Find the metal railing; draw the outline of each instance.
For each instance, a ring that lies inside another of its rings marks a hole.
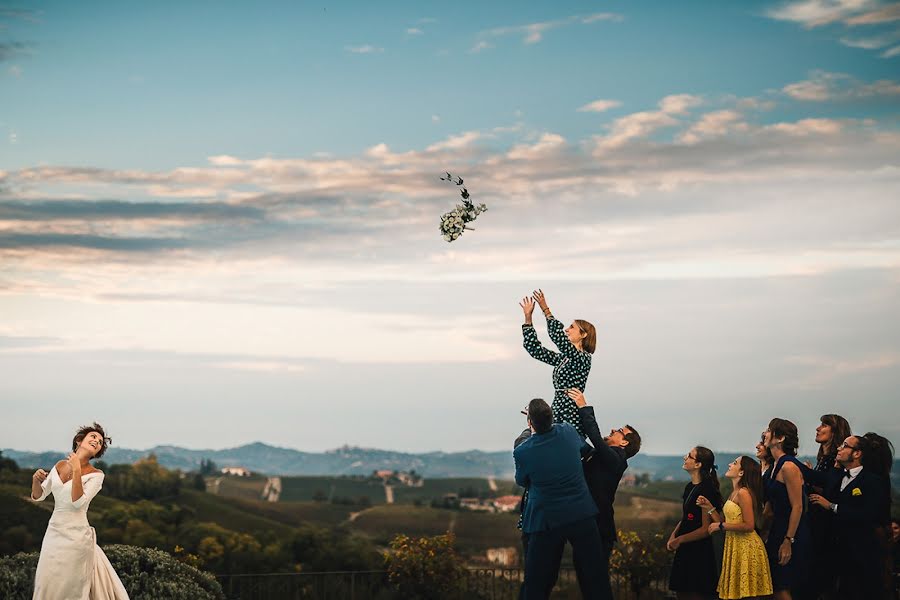
[[[218,579],[228,600],[387,600],[397,597],[385,571],[341,571],[337,572],[252,574],[221,575]],[[448,600],[517,600],[524,575],[523,568],[469,568],[457,591],[449,595]],[[660,600],[672,597],[667,589],[668,572],[660,572],[658,577],[639,590],[634,590],[623,577],[613,576],[611,580],[614,597],[618,600]],[[552,596],[553,600],[563,600],[581,598],[574,569],[563,567]]]

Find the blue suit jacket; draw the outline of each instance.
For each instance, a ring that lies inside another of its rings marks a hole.
[[[513,453],[516,467],[515,478],[518,485],[528,488],[528,498],[523,515],[523,533],[530,533],[551,529],[596,515],[598,510],[589,492],[584,476],[581,460],[581,450],[585,443],[574,427],[566,423],[557,423],[546,433],[533,435],[516,447]]]

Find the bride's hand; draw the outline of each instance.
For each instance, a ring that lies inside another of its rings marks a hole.
[[[68,455],[67,461],[72,469],[73,473],[81,473],[81,461],[76,452],[73,452]]]
[[[529,297],[525,297],[519,304],[523,311],[526,318],[530,318],[533,313],[535,305],[534,301]]]
[[[33,480],[39,483],[43,483],[43,481],[47,478],[48,474],[45,470],[41,469],[37,469],[33,475]]]
[[[540,307],[543,312],[546,312],[548,309],[548,305],[544,294],[541,289],[533,291],[533,297],[534,299]]]

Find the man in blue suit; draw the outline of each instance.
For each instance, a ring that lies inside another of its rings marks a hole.
[[[517,445],[513,453],[516,467],[515,478],[518,485],[529,488],[529,496],[523,514],[523,533],[529,537],[525,561],[524,600],[546,599],[557,579],[560,561],[566,542],[572,544],[574,552],[587,561],[603,553],[603,544],[595,517],[598,511],[586,484],[581,461],[581,452],[586,443],[573,427],[566,423],[554,423],[550,406],[543,399],[534,399],[528,404],[527,415],[532,435]],[[599,573],[589,568],[582,586],[586,598],[600,598]]]

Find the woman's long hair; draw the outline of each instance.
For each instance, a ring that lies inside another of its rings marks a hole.
[[[760,465],[753,459],[747,456],[741,456],[740,461],[740,467],[744,474],[739,480],[738,485],[747,489],[751,493],[754,516],[754,524],[756,529],[760,529],[763,517],[762,512],[762,507],[763,489]]]
[[[699,473],[702,481],[711,481],[717,493],[720,493],[720,484],[716,474],[715,455],[710,449],[702,446],[696,446],[694,449],[697,457],[696,461],[702,465]]]
[[[820,420],[823,425],[830,427],[832,434],[831,442],[820,444],[817,456],[817,462],[820,464],[825,457],[832,457],[836,455],[837,447],[842,442],[851,435],[851,429],[847,420],[842,416],[835,414],[825,414],[820,417]]]

